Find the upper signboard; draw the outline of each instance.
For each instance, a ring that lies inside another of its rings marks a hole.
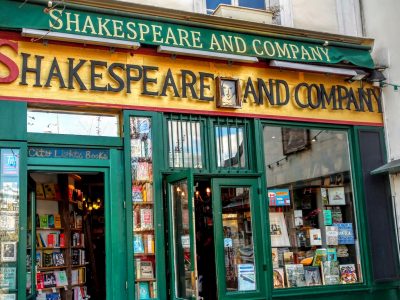
[[[1,7],[0,14],[0,27],[4,28],[17,29],[25,28],[47,30],[54,32],[81,35],[136,42],[144,44],[170,46],[203,51],[250,56],[261,58],[300,62],[333,64],[345,61],[360,67],[370,68],[374,65],[368,49],[357,48],[349,43],[348,47],[325,46],[321,43],[313,43],[248,34],[201,27],[188,26],[155,20],[117,15],[108,15],[86,11],[79,11],[68,7],[64,8],[61,3],[48,12],[44,4],[23,3],[16,1],[0,0]]]

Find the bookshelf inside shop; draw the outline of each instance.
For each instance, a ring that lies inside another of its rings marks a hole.
[[[93,202],[82,192],[82,188],[86,189],[89,185],[83,182],[82,176],[74,174],[49,174],[31,173],[34,183],[34,190],[36,197],[29,200],[35,201],[36,213],[32,216],[36,221],[29,224],[35,224],[35,228],[31,231],[35,236],[35,247],[30,246],[33,251],[31,255],[35,256],[35,288],[37,292],[37,299],[48,300],[65,299],[79,300],[93,298],[92,290],[96,290],[99,281],[93,279],[94,259],[92,236],[93,217],[90,213],[96,208],[100,209],[101,203]],[[28,284],[28,292],[31,287],[31,283]]]
[[[321,185],[317,179],[301,186],[294,185],[280,188],[268,189],[270,212],[270,231],[272,247],[272,259],[274,271],[274,288],[285,288],[309,286],[351,284],[362,282],[362,276],[359,255],[357,232],[355,224],[354,206],[350,181],[348,173],[331,176],[340,179],[339,183],[323,181]]]
[[[151,119],[142,117],[132,117],[130,123],[131,145],[132,186],[133,235],[133,253],[135,273],[135,283],[136,299],[152,299],[157,298],[157,285],[155,269],[156,260],[155,247],[154,214],[153,177],[152,171],[153,169],[152,154],[151,125]]]

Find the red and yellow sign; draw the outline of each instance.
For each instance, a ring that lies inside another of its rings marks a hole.
[[[359,82],[350,83],[344,81],[343,77],[273,69],[262,63],[256,65],[244,64],[231,64],[192,58],[185,59],[159,55],[154,51],[119,52],[66,45],[47,45],[37,42],[13,41],[2,39],[0,43],[0,98],[50,103],[91,106],[205,113],[279,119],[302,120],[343,124],[357,124],[382,125],[382,110],[380,90],[368,85],[360,86]],[[218,108],[216,104],[216,90],[217,77],[239,78],[239,88],[237,92],[241,99],[241,108]]]

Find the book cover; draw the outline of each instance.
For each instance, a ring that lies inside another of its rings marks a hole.
[[[56,287],[56,277],[54,272],[46,272],[48,273],[43,273],[44,279],[44,288],[49,288]]]
[[[59,287],[67,286],[68,285],[68,281],[66,271],[62,270],[63,271],[57,271],[55,272],[56,280],[56,286]]]
[[[16,289],[17,269],[16,267],[0,267],[0,289]]]
[[[320,268],[318,267],[314,267],[310,266],[308,267],[304,267],[304,272],[305,276],[306,286],[315,286],[322,285],[321,277],[320,272]]]
[[[285,287],[284,274],[283,268],[274,268],[273,271],[273,280],[274,288],[283,288]]]
[[[131,157],[137,157],[135,158],[143,157],[142,152],[142,143],[141,139],[131,139]]]
[[[306,285],[305,279],[304,268],[302,264],[287,264],[289,265],[285,265],[285,270],[288,287],[302,287]]]
[[[77,285],[79,282],[79,277],[78,270],[76,269],[72,269],[71,272],[71,285]]]
[[[143,259],[140,263],[140,277],[144,279],[150,279],[154,278],[153,267],[153,265],[151,261],[143,261]]]
[[[134,185],[132,187],[132,202],[143,202],[142,186]]]
[[[355,243],[354,238],[353,226],[352,223],[338,223],[336,225],[338,229],[338,244],[353,244]]]
[[[55,247],[56,245],[56,239],[54,234],[52,233],[48,233],[47,236],[47,247]]]
[[[289,189],[270,189],[272,190],[268,190],[269,207],[270,206],[290,206],[290,194]]]
[[[304,231],[297,231],[296,233],[297,247],[306,247],[307,245],[307,239],[306,232]]]
[[[64,233],[60,233],[59,236],[59,247],[63,248],[64,246],[65,248],[65,235]]]
[[[53,253],[50,251],[43,251],[43,267],[50,267],[54,266],[53,261]]]
[[[62,228],[61,225],[61,216],[59,214],[55,214],[54,217],[54,228],[58,229]]]
[[[146,253],[153,254],[155,250],[154,236],[152,234],[148,234],[147,236],[146,234],[146,245],[147,245],[146,249]]]
[[[318,246],[322,245],[321,232],[321,230],[319,229],[309,229],[310,245],[313,246]]]
[[[270,231],[271,243],[272,247],[291,247],[290,243],[287,228],[286,223],[283,212],[270,212],[269,215],[270,227]]]
[[[48,228],[48,215],[40,215],[40,228]]]
[[[150,297],[149,287],[149,283],[147,282],[140,282],[139,281],[138,286],[139,299],[149,299]]]
[[[315,252],[312,266],[320,266],[322,262],[326,261],[327,259],[327,250],[324,248],[319,248],[321,249],[316,249]]]
[[[288,252],[284,252],[284,262],[285,266],[287,264],[292,264],[294,263],[294,259],[293,252],[289,251]]]
[[[63,266],[65,263],[64,257],[62,252],[53,252],[53,260],[54,266]]]
[[[302,210],[294,210],[294,221],[295,227],[299,227],[303,226],[303,217]]]
[[[324,261],[321,265],[323,283],[326,285],[332,285],[339,284],[340,282],[339,262],[337,261]]]
[[[44,274],[42,273],[37,273],[36,276],[36,289],[40,290],[43,289],[44,289]]]
[[[327,248],[327,256],[326,260],[329,261],[337,261],[337,255],[336,248]]]
[[[141,230],[152,230],[153,228],[153,209],[151,208],[141,208],[140,211],[140,225]]]
[[[271,250],[272,256],[272,260],[273,268],[277,268],[279,267],[278,252],[278,248],[272,248]]]
[[[338,223],[342,223],[343,222],[343,218],[341,210],[341,208],[337,206],[335,207],[333,207],[331,211],[332,213],[332,223],[334,224]]]
[[[0,300],[17,300],[17,295],[15,294],[0,294]]]
[[[45,198],[49,200],[56,200],[56,193],[55,184],[51,183],[45,183],[47,184],[43,184],[44,194],[45,194]]]
[[[334,188],[329,188],[328,191],[329,205],[346,205],[345,196],[344,187],[332,187]]]
[[[285,252],[289,252],[290,251],[289,248],[276,248],[278,253],[278,265],[280,266],[284,266],[284,254]]]
[[[323,210],[324,221],[324,225],[328,225],[328,226],[332,225],[332,211],[330,210]]]
[[[45,199],[45,195],[44,191],[43,186],[42,184],[38,184],[37,182],[36,187],[36,195],[37,199]]]
[[[143,181],[150,180],[150,167],[148,162],[139,162],[137,165],[136,176],[136,180]]]
[[[46,296],[46,300],[59,300],[61,299],[61,295],[58,293],[47,293]]]
[[[42,252],[39,250],[37,250],[36,253],[36,266],[41,267],[42,267]]]
[[[321,188],[321,197],[323,205],[329,205],[329,202],[327,193],[327,189],[325,188]]]
[[[50,228],[54,228],[55,226],[55,219],[53,214],[49,214],[48,217],[48,227]]]
[[[138,234],[134,234],[133,245],[134,249],[134,253],[144,253],[144,247],[142,235]]]
[[[247,264],[237,264],[238,290],[241,291],[246,291],[255,290],[256,286],[255,279],[255,272],[254,265],[249,263],[245,263]]]
[[[340,282],[343,284],[348,284],[357,283],[358,281],[356,270],[354,264],[346,264],[342,265],[339,265],[340,277]]]
[[[147,182],[144,186],[143,197],[145,202],[153,202],[153,188],[152,184]]]
[[[329,245],[338,245],[338,237],[339,233],[338,228],[337,226],[326,226],[326,244]]]
[[[75,214],[75,224],[74,224],[76,229],[82,229],[83,227],[83,220],[82,216],[77,214],[76,216]]]

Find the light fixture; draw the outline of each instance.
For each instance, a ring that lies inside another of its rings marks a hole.
[[[176,47],[166,46],[158,46],[157,52],[162,53],[166,53],[174,55],[179,55],[199,57],[209,58],[212,59],[225,60],[229,62],[235,61],[239,62],[252,63],[256,63],[259,61],[258,58],[250,56],[245,56],[225,53],[221,53],[215,52],[190,49]]]
[[[211,190],[208,186],[206,189],[206,193],[208,197],[209,197],[211,193]]]
[[[366,80],[373,83],[374,82],[382,82],[386,80],[386,78],[382,72],[380,70],[374,69],[370,74]]]
[[[367,73],[362,70],[356,69],[337,68],[335,67],[321,66],[309,64],[297,63],[288,62],[284,61],[272,60],[270,62],[270,66],[280,68],[293,70],[313,72],[320,73],[338,75],[345,76],[352,80],[360,80],[366,77]]]
[[[80,35],[64,33],[49,31],[32,29],[26,28],[22,28],[22,36],[27,37],[32,37],[41,39],[63,41],[80,43],[97,45],[111,47],[129,49],[137,50],[141,45],[141,44],[137,42],[120,40],[105,38],[96,37]]]

